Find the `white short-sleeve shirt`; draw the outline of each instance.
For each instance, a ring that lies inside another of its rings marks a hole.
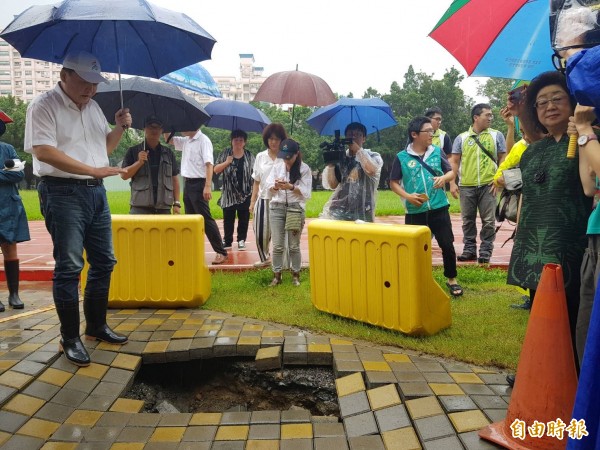
[[[277,159],[272,159],[269,155],[268,149],[257,154],[255,159],[255,163],[253,168],[252,177],[254,180],[259,182],[259,186],[258,199],[269,199],[271,195],[269,190],[266,186],[266,181]]]
[[[44,145],[53,146],[70,157],[87,165],[95,168],[110,166],[107,151],[107,136],[111,131],[105,116],[97,103],[92,99],[80,109],[64,92],[58,83],[54,89],[35,98],[27,108],[24,144],[24,150],[28,153],[33,153],[33,146]],[[49,176],[85,179],[91,177],[64,172],[51,165],[41,162],[34,155],[33,160],[34,174],[38,176]]]
[[[212,143],[208,137],[199,130],[192,138],[186,137],[174,137],[172,141],[175,149],[182,152],[181,167],[181,175],[186,178],[206,178],[206,163],[214,164],[213,147]]]

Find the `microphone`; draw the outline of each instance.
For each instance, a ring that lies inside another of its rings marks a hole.
[[[6,169],[11,169],[15,167],[15,161],[12,159],[8,159],[4,161],[4,165]]]

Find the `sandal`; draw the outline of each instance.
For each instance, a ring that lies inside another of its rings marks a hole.
[[[446,281],[446,286],[448,287],[450,294],[454,297],[458,297],[463,295],[463,291],[462,287],[458,284],[451,284],[447,282]]]

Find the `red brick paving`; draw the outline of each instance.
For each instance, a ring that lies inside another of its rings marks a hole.
[[[21,267],[21,279],[32,281],[46,281],[51,280],[54,261],[52,254],[52,243],[43,221],[33,221],[29,223],[30,228],[31,240],[18,245],[18,250]],[[231,251],[230,249],[227,263],[219,266],[210,266],[210,263],[216,256],[205,237],[206,261],[211,270],[247,270],[253,268],[253,263],[259,260],[251,226],[248,233],[247,247],[246,251],[238,251],[235,242]],[[490,266],[507,268],[512,248],[512,240],[501,246],[512,234],[514,227],[505,223],[498,232],[495,247]],[[455,246],[457,255],[461,254],[463,246],[461,220],[460,215],[456,214],[451,216],[455,240]],[[432,247],[433,256],[432,260],[433,266],[442,266],[441,252],[434,239]],[[381,223],[404,224],[403,216],[376,217],[376,221]],[[305,227],[302,234],[301,247],[304,260],[308,262],[308,249],[307,228]],[[4,280],[3,263],[0,267],[0,279]],[[217,221],[220,227],[222,232],[222,221]],[[472,263],[458,263],[462,264],[474,264]],[[0,255],[0,260],[4,257]]]

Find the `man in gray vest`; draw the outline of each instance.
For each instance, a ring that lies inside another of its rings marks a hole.
[[[125,180],[131,179],[131,189],[130,214],[171,214],[172,209],[174,214],[179,214],[181,205],[179,200],[180,190],[178,175],[179,171],[173,150],[160,144],[160,137],[163,131],[163,124],[161,119],[155,116],[149,116],[145,121],[145,140],[139,145],[129,148],[123,161],[123,167],[127,171],[120,176]]]

